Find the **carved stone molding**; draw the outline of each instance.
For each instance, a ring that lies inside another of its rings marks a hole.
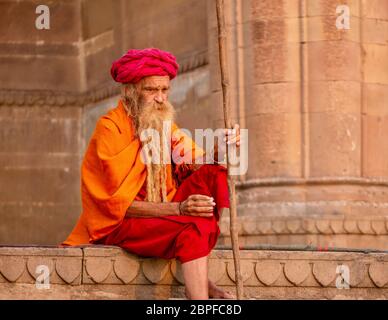
[[[50,271],[50,284],[81,286],[85,284],[108,285],[135,285],[139,284],[148,285],[170,285],[174,286],[183,284],[180,263],[174,260],[167,260],[148,258],[142,258],[128,253],[117,247],[90,246],[83,248],[59,248],[55,249],[41,248],[20,248],[0,247],[0,283],[29,284],[34,284],[36,276],[35,272],[37,265],[47,265]],[[241,250],[241,270],[244,282],[247,287],[295,287],[336,288],[336,280],[338,276],[338,266],[346,266],[349,270],[351,288],[374,288],[388,294],[388,253],[326,252],[288,251],[252,250]],[[211,253],[209,261],[209,277],[220,286],[233,286],[235,281],[233,258],[231,250],[215,250]]]
[[[203,66],[209,63],[208,55],[208,51],[206,50],[201,50],[203,51],[192,52],[185,55],[185,54],[178,56],[177,58],[179,66],[178,74],[182,74]]]
[[[312,217],[278,217],[238,216],[238,229],[240,235],[261,235],[300,234],[312,234],[331,235],[342,234],[365,235],[388,235],[388,217],[368,217],[366,216],[358,218],[353,217],[349,218],[332,216]],[[220,224],[221,236],[229,236],[229,232],[230,221],[228,217],[222,217]]]
[[[383,178],[374,178],[352,177],[320,177],[318,178],[310,178],[306,179],[300,178],[272,178],[254,179],[243,181],[236,182],[236,187],[239,189],[247,189],[255,187],[269,186],[273,186],[314,185],[370,185],[388,187],[388,180]]]
[[[0,89],[0,106],[75,106],[80,107],[88,104],[95,103],[119,94],[119,84],[111,81],[85,93],[64,92],[49,90],[14,90]],[[208,52],[206,50],[192,53],[178,57],[179,67],[179,74],[185,73],[208,64]]]
[[[85,93],[76,94],[71,92],[61,92],[41,90],[0,90],[0,106],[59,106],[57,107],[66,106],[74,106],[78,107],[97,102],[119,94],[119,86],[113,83]]]
[[[82,263],[82,250],[74,248],[65,248],[25,247],[0,247],[0,282],[18,283],[35,284],[39,275],[42,275],[42,269],[37,267],[44,266],[48,268],[49,280],[51,284],[73,285],[81,285]]]

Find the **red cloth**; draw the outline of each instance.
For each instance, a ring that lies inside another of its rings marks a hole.
[[[220,232],[217,222],[219,221],[219,210],[222,208],[229,208],[229,200],[227,184],[227,172],[225,168],[217,165],[203,165],[196,171],[183,181],[179,187],[172,201],[177,202],[186,200],[189,195],[196,194],[201,194],[213,197],[216,204],[213,217],[209,218],[204,217],[184,216],[169,216],[150,218],[136,218],[138,217],[125,218],[119,227],[117,228],[106,237],[96,242],[97,244],[113,245],[117,245],[132,253],[146,257],[155,257],[167,259],[177,258],[182,263],[208,255],[216,243]],[[138,197],[144,199],[144,192],[140,191]]]
[[[146,76],[169,76],[171,80],[177,75],[178,65],[175,58],[171,53],[154,48],[148,48],[141,50],[133,49],[128,51],[127,53],[117,60],[113,62],[111,69],[112,78],[117,82],[124,83],[136,83]]]

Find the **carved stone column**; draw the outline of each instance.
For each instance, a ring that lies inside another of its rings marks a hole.
[[[257,0],[241,1],[228,1],[229,53],[233,92],[234,116],[249,132],[249,171],[239,184],[239,213],[243,243],[300,244],[312,244],[321,246],[366,247],[387,248],[388,232],[388,125],[387,121],[388,81],[388,4],[384,1],[377,1],[293,0],[289,1]],[[212,83],[214,103],[220,104],[220,85],[215,23],[209,29],[210,60],[214,71]],[[337,16],[336,9],[339,4],[348,6],[350,11],[350,29],[336,29]],[[214,7],[209,5],[209,16],[214,17]]]

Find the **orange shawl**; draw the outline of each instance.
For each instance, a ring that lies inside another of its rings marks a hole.
[[[82,164],[81,173],[81,181],[82,213],[74,229],[62,245],[75,245],[88,244],[104,237],[118,227],[125,217],[126,211],[133,201],[145,182],[147,173],[145,164],[141,160],[141,144],[139,139],[134,136],[134,130],[131,119],[127,115],[125,108],[120,100],[117,107],[111,110],[99,119],[91,139]],[[171,147],[174,148],[177,144],[184,145],[184,153],[191,148],[193,158],[202,157],[205,152],[196,146],[194,142],[173,123],[172,128],[172,140]],[[167,165],[167,199],[171,202],[176,192],[177,188],[176,181],[172,178],[171,165]]]

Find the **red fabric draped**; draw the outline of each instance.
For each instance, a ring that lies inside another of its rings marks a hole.
[[[179,187],[172,201],[178,202],[186,200],[189,195],[196,194],[200,194],[210,196],[214,198],[216,204],[213,218],[186,216],[169,216],[150,218],[141,218],[135,217],[125,218],[118,228],[117,228],[106,237],[96,243],[108,245],[117,245],[137,255],[147,257],[157,257],[167,259],[178,258],[182,263],[208,255],[216,243],[220,232],[218,226],[220,208],[229,208],[229,200],[227,184],[227,172],[225,168],[217,165],[203,165],[196,171],[186,178]],[[138,199],[144,199],[144,192],[140,191],[137,196]]]

